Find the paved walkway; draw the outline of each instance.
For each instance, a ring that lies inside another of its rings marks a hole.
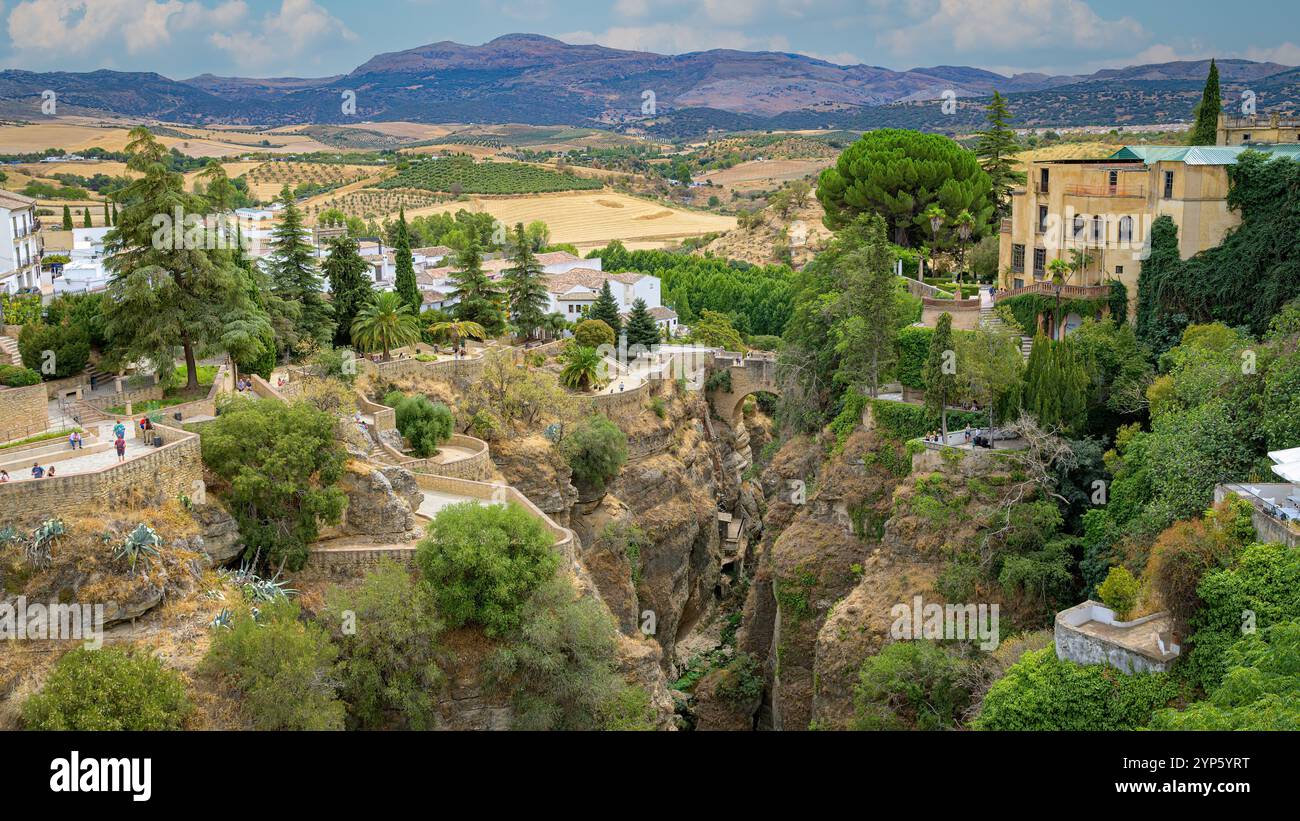
[[[45,466],[53,465],[56,470],[56,476],[72,475],[97,471],[118,463],[117,451],[113,447],[112,423],[103,423],[92,427],[98,429],[101,442],[108,442],[109,448],[96,452],[85,451],[83,455],[54,462],[41,464]],[[127,461],[144,455],[154,448],[132,437],[132,431],[128,428],[125,440],[127,446],[125,456]],[[30,463],[25,470],[18,472],[11,469],[11,481],[35,481],[30,473]]]
[[[423,500],[417,512],[421,515],[431,519],[435,517],[442,509],[451,505],[467,501],[473,501],[485,506],[491,505],[491,501],[483,499],[433,491],[425,490]]]

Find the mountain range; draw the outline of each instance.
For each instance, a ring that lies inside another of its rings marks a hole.
[[[35,119],[44,89],[56,90],[62,112],[110,114],[183,123],[276,125],[391,120],[635,127],[669,136],[690,136],[718,127],[726,130],[813,127],[869,128],[887,124],[931,130],[959,130],[980,120],[979,101],[996,89],[1011,98],[1018,126],[1066,126],[1187,121],[1203,85],[1209,61],[1185,61],[1107,69],[1087,75],[1001,74],[965,66],[920,67],[902,71],[867,65],[843,66],[798,54],[718,50],[672,55],[572,44],[537,35],[513,33],[475,47],[446,41],[376,56],[347,74],[320,78],[241,78],[204,75],[177,81],[152,73],[98,71],[81,73],[0,71],[0,115]],[[1247,88],[1255,92],[1260,113],[1288,108],[1300,99],[1300,70],[1285,65],[1228,59],[1218,62],[1227,101]],[[947,96],[961,99],[955,110],[935,103]],[[347,91],[355,93],[355,112],[346,110]],[[647,92],[653,92],[653,117],[648,115]]]

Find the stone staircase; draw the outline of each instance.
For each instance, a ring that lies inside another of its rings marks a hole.
[[[992,305],[985,304],[980,307],[979,323],[981,327],[987,327],[997,329],[1002,329],[1007,327],[1006,323],[999,317],[995,313]],[[1033,338],[1021,335],[1020,340],[1020,346],[1023,357],[1027,360],[1032,350]]]
[[[9,336],[0,335],[0,365],[11,364],[21,366],[22,362],[18,347],[17,341]]]

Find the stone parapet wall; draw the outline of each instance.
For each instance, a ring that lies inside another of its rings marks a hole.
[[[34,385],[0,389],[0,443],[23,438],[45,432],[49,428],[48,397],[44,384],[39,383]]]
[[[202,478],[200,437],[196,434],[158,423],[154,431],[163,438],[163,446],[123,463],[112,465],[95,472],[63,475],[47,479],[0,484],[0,518],[22,512],[58,515],[99,506],[109,509],[138,504],[153,504],[182,495],[192,495]]]

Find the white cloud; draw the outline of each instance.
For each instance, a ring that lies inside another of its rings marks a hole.
[[[558,39],[572,43],[595,43],[618,49],[674,54],[719,49],[765,50],[789,51],[788,39],[778,35],[767,37],[752,37],[736,30],[702,28],[698,25],[660,23],[646,26],[628,26],[612,27],[602,32],[578,31],[555,35]]]
[[[193,7],[200,4],[171,0],[25,0],[14,7],[8,18],[8,32],[14,48],[19,52],[90,53],[106,43],[120,46],[129,55],[145,53],[167,46],[172,38],[171,21],[179,15],[198,13]]]
[[[878,43],[900,57],[919,59],[939,47],[960,53],[1018,52],[1046,49],[1081,51],[1120,50],[1139,47],[1149,39],[1140,22],[1128,17],[1109,20],[1097,15],[1084,0],[900,0],[901,8],[886,8],[884,3],[872,3],[881,14],[896,10],[917,21],[912,24],[880,33],[876,38]]]
[[[312,0],[282,0],[279,12],[267,14],[253,26],[226,32],[218,31],[210,33],[208,40],[215,47],[231,56],[240,68],[251,69],[285,65],[286,60],[302,56],[312,49],[318,49],[332,41],[356,39],[356,35],[339,20]]]
[[[1253,47],[1247,50],[1245,55],[1247,59],[1264,62],[1274,62],[1291,66],[1300,65],[1300,45],[1287,41],[1277,46],[1269,48],[1263,48]]]

